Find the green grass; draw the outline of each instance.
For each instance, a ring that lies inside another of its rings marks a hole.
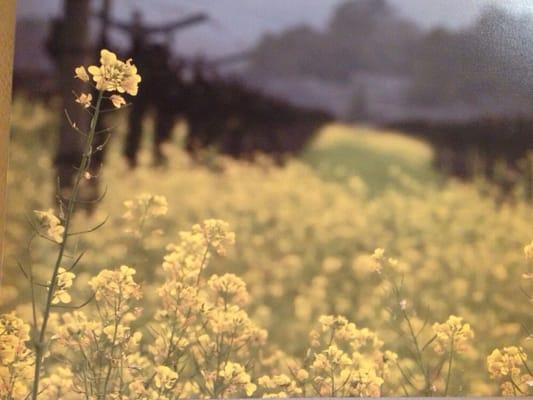
[[[420,141],[395,132],[383,131],[368,127],[335,124],[327,127],[321,131],[303,155],[303,160],[315,167],[322,177],[329,180],[344,180],[354,175],[359,176],[368,186],[371,193],[378,193],[396,183],[394,177],[397,170],[421,183],[428,184],[435,184],[440,181],[439,176],[430,165],[433,156],[432,149],[427,145]]]

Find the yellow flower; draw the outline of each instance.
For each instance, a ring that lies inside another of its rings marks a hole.
[[[161,389],[172,389],[176,384],[178,377],[177,373],[171,369],[165,366],[161,365],[156,368],[156,373],[154,379],[154,384],[156,388]]]
[[[64,227],[60,225],[57,225],[57,226],[49,228],[48,233],[51,239],[57,243],[59,243],[59,244],[63,242]]]
[[[127,93],[134,96],[138,93],[138,85],[141,80],[140,74],[138,76],[136,66],[132,64],[131,58],[125,62],[118,60],[117,56],[108,50],[101,50],[100,66],[91,66],[87,69],[92,75],[98,90],[103,90],[112,92],[116,91],[120,93]]]
[[[371,256],[371,260],[373,261],[373,265],[374,271],[378,273],[380,275],[383,269],[383,265],[385,261],[385,257],[384,256],[385,250],[382,248],[376,248],[374,252]]]
[[[296,374],[296,378],[300,381],[304,381],[308,379],[309,377],[309,373],[304,369],[299,369],[297,373]]]
[[[4,314],[0,315],[0,337],[5,337],[10,336],[15,337],[24,342],[29,340],[29,332],[30,330],[29,325],[25,324],[23,320],[16,316],[15,311],[8,314]]]
[[[60,219],[56,216],[55,215],[53,209],[47,209],[49,210],[45,211],[34,210],[34,212],[42,224],[49,226],[55,226],[60,224],[61,223]]]
[[[124,316],[130,309],[131,301],[140,299],[142,295],[139,285],[134,281],[133,277],[137,271],[124,265],[117,270],[102,270],[97,276],[92,278],[88,283],[95,293],[95,298],[102,313],[109,313],[113,315],[119,315]]]
[[[123,203],[127,211],[122,217],[127,220],[132,220],[136,218],[141,219],[164,216],[168,211],[168,203],[165,196],[157,195],[153,195],[146,192],[135,197],[135,200],[127,200]]]
[[[115,108],[119,108],[126,104],[126,102],[124,98],[122,96],[118,95],[111,95],[110,97],[110,101],[111,101]]]
[[[251,396],[257,389],[256,385],[251,382],[251,378],[242,365],[232,362],[227,362],[224,366],[220,372],[220,376],[223,380],[225,386],[227,386],[227,391],[231,393],[237,392],[240,388],[244,389],[247,396]]]
[[[438,353],[443,353],[448,350],[453,346],[454,351],[459,352],[463,352],[467,349],[468,342],[475,336],[469,324],[461,322],[463,318],[451,315],[445,323],[435,323],[432,328],[436,338],[433,344],[434,350]]]
[[[74,388],[73,387],[74,377],[72,372],[70,369],[59,366],[55,368],[53,373],[41,381],[41,386],[42,388],[39,397],[46,400],[59,399],[71,399],[68,394],[73,392]]]
[[[288,397],[288,395],[297,395],[302,393],[302,391],[292,379],[282,373],[281,375],[268,376],[264,376],[259,378],[258,383],[263,389],[267,391],[263,397],[269,398],[278,397]]]
[[[214,219],[209,219],[204,221],[201,225],[194,225],[192,229],[192,233],[199,233],[203,234],[207,243],[214,248],[217,253],[224,256],[226,253],[227,246],[231,246],[235,244],[235,233],[229,230],[229,224],[225,221]]]
[[[84,66],[80,66],[76,68],[75,69],[75,78],[82,80],[84,82],[88,82],[90,78]]]
[[[75,275],[74,273],[66,271],[64,268],[59,268],[58,273],[57,281],[55,291],[52,300],[52,304],[64,303],[67,304],[71,302],[71,297],[67,290],[72,286]]]
[[[375,260],[382,260],[384,257],[385,250],[382,248],[376,248],[372,256]]]
[[[319,317],[319,322],[321,326],[323,332],[325,332],[332,328],[334,329],[339,328],[347,324],[348,324],[348,322],[346,318],[342,316],[324,315],[323,315]]]
[[[91,105],[92,100],[92,96],[89,92],[89,94],[82,93],[78,98],[77,96],[76,102],[80,104],[85,108],[89,108]]]
[[[34,210],[34,211],[41,225],[41,228],[46,229],[47,237],[57,243],[62,243],[63,241],[64,228],[61,224],[60,218],[56,217],[52,209],[46,211],[42,211]]]
[[[515,377],[521,374],[521,369],[527,358],[527,356],[523,349],[515,346],[504,347],[503,350],[495,349],[487,358],[487,367],[492,379],[506,377],[508,376]]]
[[[13,313],[0,315],[0,399],[25,399],[28,394],[28,383],[31,379],[32,374],[34,357],[32,353],[26,345],[29,338],[30,327]]]
[[[213,275],[208,282],[208,286],[225,302],[231,302],[241,306],[245,305],[248,301],[248,294],[246,289],[246,285],[242,279],[233,274],[224,274],[223,276]]]
[[[257,387],[256,385],[250,382],[249,382],[245,384],[245,392],[247,396],[252,396],[255,391],[256,391]]]
[[[526,258],[526,260],[531,261],[533,261],[533,242],[532,240],[529,244],[524,247],[524,254]]]
[[[503,382],[500,386],[500,388],[502,396],[507,396],[511,397],[512,396],[516,396],[516,390],[514,386],[511,382],[507,381],[505,382]]]

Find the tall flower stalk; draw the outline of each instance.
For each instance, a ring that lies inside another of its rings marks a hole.
[[[55,216],[51,210],[47,212],[36,212],[41,221],[41,227],[46,226],[46,232],[42,234],[42,228],[38,230],[39,235],[58,244],[58,252],[49,283],[43,285],[47,291],[46,298],[42,312],[42,321],[37,325],[37,306],[35,302],[35,296],[32,296],[35,327],[33,343],[35,354],[34,376],[31,395],[34,400],[38,398],[42,364],[46,350],[47,330],[51,311],[56,304],[62,300],[59,296],[64,280],[63,275],[69,273],[69,282],[73,275],[70,271],[76,267],[81,257],[76,258],[73,264],[66,270],[62,268],[69,239],[73,236],[94,231],[99,228],[102,224],[83,232],[72,232],[71,225],[76,206],[79,202],[79,194],[84,180],[92,178],[89,171],[93,154],[103,148],[94,148],[95,135],[103,133],[96,131],[104,100],[109,100],[115,108],[119,108],[126,103],[121,94],[126,93],[135,96],[138,90],[138,85],[141,79],[130,59],[125,62],[119,60],[115,54],[107,50],[101,50],[100,66],[89,66],[88,71],[82,66],[75,69],[75,77],[91,85],[91,75],[97,93],[96,102],[92,104],[92,94],[81,93],[75,100],[92,114],[88,132],[84,132],[67,116],[73,129],[84,138],[83,151],[69,198],[65,199],[58,193],[60,213],[59,218]],[[32,294],[35,281],[34,277],[30,270],[29,278],[32,285]],[[63,298],[64,302],[69,302],[70,298]],[[108,97],[106,92],[115,92]],[[66,202],[66,212],[62,211]]]
[[[418,374],[406,367],[402,367],[399,360],[396,360],[396,365],[405,383],[400,384],[406,396],[413,395],[433,396],[442,387],[441,391],[444,396],[448,396],[453,369],[454,361],[457,355],[466,351],[475,334],[468,323],[464,323],[461,317],[450,315],[444,323],[434,323],[431,328],[431,332],[426,332],[428,320],[415,325],[416,317],[414,310],[409,307],[404,291],[404,280],[403,275],[399,280],[397,276],[402,268],[399,261],[385,256],[383,248],[375,249],[372,259],[377,273],[389,284],[394,301],[394,305],[389,310],[395,319],[401,322],[398,328],[400,335],[408,340],[413,363],[418,370]],[[442,371],[447,364],[447,373],[444,379]],[[429,356],[425,353],[431,348],[435,353]],[[436,363],[431,361],[436,359]]]

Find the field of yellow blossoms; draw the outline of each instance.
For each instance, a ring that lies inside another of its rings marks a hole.
[[[333,125],[322,131],[306,154],[278,169],[266,158],[252,165],[220,158],[206,158],[204,165],[192,164],[176,144],[166,149],[170,161],[167,168],[152,169],[147,156],[136,171],[129,171],[120,156],[121,129],[111,144],[103,177],[108,193],[93,215],[77,214],[74,224],[81,230],[109,218],[99,231],[80,237],[75,246],[86,253],[75,274],[62,269],[53,301],[57,306],[50,318],[52,356],[46,358],[40,399],[97,399],[104,389],[110,399],[154,399],[235,397],[531,394],[533,385],[531,299],[533,260],[533,206],[517,197],[501,201],[490,186],[446,180],[430,170],[431,151],[423,144],[392,133],[376,133],[369,129]],[[25,398],[33,370],[31,348],[27,346],[31,316],[30,287],[16,264],[30,265],[36,277],[53,261],[53,245],[44,241],[32,241],[28,222],[33,210],[45,210],[37,216],[52,237],[60,227],[50,209],[53,205],[52,135],[57,119],[45,106],[17,100],[14,112],[9,189],[6,271],[1,294],[3,311],[15,310],[0,317],[0,392],[9,390],[13,399]]]

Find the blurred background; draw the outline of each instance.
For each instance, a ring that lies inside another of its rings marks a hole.
[[[185,144],[190,155],[209,147],[238,158],[260,151],[277,156],[301,151],[318,128],[331,121],[356,122],[391,128],[423,139],[435,149],[434,163],[437,168],[457,176],[466,177],[481,173],[493,178],[496,163],[501,160],[513,168],[532,146],[533,76],[532,72],[533,4],[527,1],[448,0],[320,0],[266,1],[222,0],[218,1],[156,0],[151,2],[118,0],[65,1],[21,0],[18,5],[18,15],[15,69],[15,94],[48,101],[60,94],[70,93],[70,80],[61,85],[58,75],[72,66],[98,57],[96,49],[107,47],[134,58],[145,78],[141,97],[134,106],[123,151],[131,166],[135,166],[142,117],[149,109],[156,112],[156,142],[167,142],[176,121],[185,120],[190,128]],[[71,154],[72,140],[64,138],[60,142],[56,164],[59,170],[65,153]],[[155,162],[164,162],[164,153],[155,149]]]
[[[357,1],[327,0],[295,0],[288,3],[283,2],[226,0],[218,1],[157,0],[148,4],[141,1],[111,0],[91,0],[87,9],[73,1],[78,12],[84,11],[91,34],[86,45],[96,47],[104,35],[111,46],[126,54],[132,51],[131,35],[125,27],[135,23],[134,13],[139,12],[139,24],[152,29],[144,38],[146,45],[161,44],[167,47],[173,62],[198,59],[213,65],[220,74],[231,74],[248,84],[303,106],[320,107],[344,118],[363,118],[375,121],[394,121],[415,118],[434,120],[465,120],[489,114],[516,115],[530,111],[531,78],[528,67],[533,51],[526,45],[531,38],[531,2],[517,0],[502,2],[487,0],[452,1],[395,0]],[[16,69],[20,88],[32,77],[43,76],[52,80],[57,56],[53,51],[61,47],[59,32],[54,33],[66,8],[60,0],[22,0],[18,6]]]

